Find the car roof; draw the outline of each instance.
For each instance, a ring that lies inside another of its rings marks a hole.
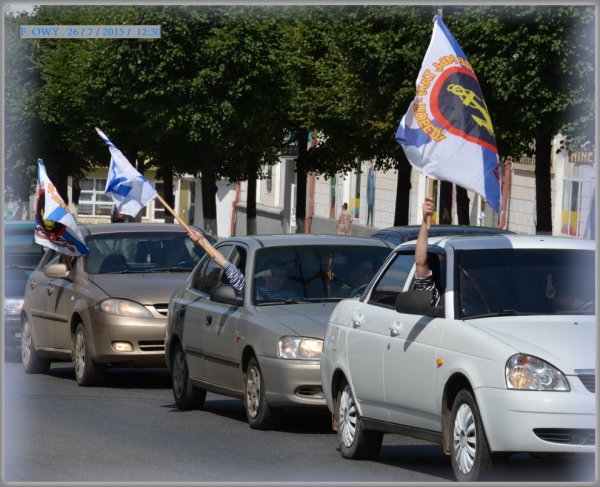
[[[28,230],[33,231],[36,225],[35,221],[25,220],[10,220],[8,221],[4,221],[4,230]]]
[[[251,247],[267,247],[298,245],[343,245],[360,246],[362,245],[389,248],[394,248],[389,243],[378,239],[374,239],[370,237],[308,234],[275,234],[271,235],[237,236],[220,239],[218,243],[227,242],[234,242],[243,243]]]
[[[498,235],[470,235],[472,236],[461,235],[429,237],[428,241],[429,245],[435,245],[446,248],[451,247],[456,250],[520,248],[555,249],[570,249],[595,250],[596,245],[595,241],[583,239],[545,235],[496,234]],[[397,247],[415,247],[415,240],[401,245]]]
[[[512,231],[490,227],[467,225],[434,224],[430,226],[429,235],[441,235],[462,234],[466,233],[475,234],[515,234]],[[403,237],[404,241],[415,239],[418,235],[421,225],[405,225],[403,226],[388,227],[376,231],[369,236],[380,238],[393,234]]]

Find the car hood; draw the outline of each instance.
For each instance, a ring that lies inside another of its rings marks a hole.
[[[323,339],[330,315],[337,302],[329,302],[325,303],[305,303],[282,305],[263,305],[255,307],[256,315],[268,319],[275,321],[288,328],[295,333],[301,336]]]
[[[190,272],[161,272],[159,273],[113,274],[89,275],[88,279],[99,287],[107,294],[112,297],[132,300],[145,305],[151,305],[157,303],[168,303],[176,289],[188,276]]]
[[[558,316],[506,317],[485,318],[467,321],[470,325],[494,337],[520,352],[536,356],[559,368],[563,373],[572,374],[575,369],[595,369],[595,318],[591,316],[570,316],[562,315]]]

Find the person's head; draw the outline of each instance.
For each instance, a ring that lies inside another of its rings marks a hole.
[[[343,210],[347,210],[348,209],[348,205],[347,203],[343,203],[342,208]]]
[[[280,290],[283,286],[286,280],[286,270],[285,263],[281,259],[277,258],[271,258],[267,263],[267,272],[264,273],[263,278],[264,288],[275,291]]]
[[[349,277],[351,281],[351,285],[354,287],[360,286],[369,282],[372,278],[374,274],[373,268],[372,264],[370,260],[362,260],[356,265],[352,266]]]

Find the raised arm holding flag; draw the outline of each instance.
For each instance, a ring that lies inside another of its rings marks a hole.
[[[87,255],[89,252],[74,217],[48,176],[42,159],[38,159],[38,184],[35,217],[36,227],[34,231],[34,239],[36,243],[65,255],[74,256]]]
[[[190,233],[192,230],[174,211],[156,191],[149,181],[136,170],[122,153],[99,128],[94,128],[107,145],[111,154],[111,158],[108,176],[104,194],[110,194],[117,206],[117,211],[135,217],[148,202],[156,198],[162,203],[166,210],[170,212],[179,223]],[[214,255],[210,248],[203,245],[203,241],[199,241],[211,259]]]
[[[416,82],[416,95],[399,125],[395,138],[403,148],[409,161],[416,169],[430,177],[451,182],[480,194],[497,214],[500,209],[500,188],[498,154],[491,119],[476,76],[462,49],[443,22],[440,15],[435,15],[433,33]]]

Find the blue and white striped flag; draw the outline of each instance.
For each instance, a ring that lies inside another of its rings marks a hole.
[[[480,194],[497,214],[500,210],[500,178],[498,153],[492,123],[476,76],[465,54],[440,17],[435,15],[433,33],[416,82],[416,95],[399,125],[395,138],[403,148],[409,161],[416,169],[430,177],[451,182]]]
[[[111,195],[117,207],[118,212],[135,217],[139,212],[148,202],[157,197],[157,192],[147,179],[136,170],[122,153],[108,138],[100,129],[96,128],[97,132],[107,145],[111,154],[111,158],[105,193]]]
[[[38,159],[38,180],[37,199],[35,215],[36,228],[34,230],[34,238],[35,242],[47,248],[53,249],[60,253],[72,256],[88,255],[89,251],[74,217],[48,176],[42,159]]]

